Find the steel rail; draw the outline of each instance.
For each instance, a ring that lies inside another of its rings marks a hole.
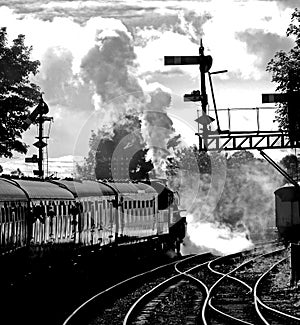
[[[257,312],[260,316],[265,325],[270,325],[270,323],[264,317],[259,309],[260,304],[263,308],[267,309],[273,313],[278,314],[286,318],[297,321],[300,323],[300,318],[283,312],[268,306],[264,303],[261,300],[258,296],[257,291],[258,293],[258,287],[261,283],[264,277],[274,268],[278,265],[288,259],[286,257],[275,263],[263,274],[261,276],[257,281],[254,287],[254,300],[255,308]]]
[[[144,300],[148,300],[148,296],[158,290],[169,282],[173,281],[174,279],[179,278],[183,276],[186,276],[199,283],[206,289],[208,290],[208,289],[200,280],[195,278],[187,273],[188,272],[209,263],[209,261],[204,262],[193,267],[185,271],[180,271],[178,268],[178,264],[183,263],[181,262],[186,262],[188,259],[184,260],[182,260],[177,262],[174,267],[175,269],[179,274],[177,274],[169,278],[152,288],[139,298],[134,303],[130,308],[125,316],[124,320],[123,321],[123,325],[129,325],[130,323],[130,319],[132,316],[135,310],[138,309],[138,306],[144,303]],[[206,254],[208,253],[202,253],[191,257],[189,258],[193,258],[201,256]]]
[[[126,283],[143,276],[164,268],[180,262],[180,261],[175,261],[170,263],[162,265],[153,269],[144,272],[133,276],[122,281],[98,293],[87,300],[74,310],[67,318],[63,323],[63,325],[68,325],[73,318],[85,307],[90,303],[101,296],[118,287]],[[182,261],[183,261],[187,260],[196,256],[197,255],[192,255],[194,256],[190,256],[185,259],[181,260]]]
[[[284,249],[281,249],[259,255],[241,264],[229,272],[227,273],[222,273],[213,269],[210,265],[217,260],[223,258],[227,258],[231,256],[229,255],[222,257],[220,257],[217,259],[208,263],[208,268],[214,273],[221,275],[221,279],[220,277],[212,286],[209,290],[208,296],[207,296],[203,305],[202,311],[201,313],[203,325],[207,325],[208,323],[206,319],[205,312],[208,305],[214,309],[217,312],[229,318],[241,323],[254,325],[254,324],[246,322],[242,320],[221,311],[215,307],[212,306],[211,299],[212,299],[211,294],[212,292],[221,281],[225,278],[229,278],[240,283],[248,288],[250,293],[254,292],[253,291],[252,287],[250,286],[245,282],[235,277],[229,275],[246,265],[252,262],[261,257],[274,254],[286,250]]]

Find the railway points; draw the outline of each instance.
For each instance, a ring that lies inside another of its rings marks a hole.
[[[97,310],[106,309],[97,316],[84,322],[80,319],[80,324],[96,325],[101,324],[121,324],[125,325],[152,324],[232,324],[232,321],[241,324],[256,325],[262,323],[261,316],[255,305],[257,301],[263,306],[262,300],[267,304],[266,293],[261,297],[261,290],[257,290],[264,276],[279,263],[283,263],[287,256],[287,250],[279,243],[273,242],[259,245],[255,248],[244,252],[217,257],[209,253],[187,257],[167,265],[168,271],[162,274],[156,269],[156,276],[146,282],[141,281],[139,286],[132,286],[132,289],[121,295],[117,295],[115,302],[104,306],[97,302]],[[69,319],[69,323],[65,321],[64,325],[79,324],[73,319],[74,323]],[[296,316],[285,315],[288,318],[296,320]],[[281,313],[274,308],[275,315]],[[278,299],[277,310],[280,303]],[[76,318],[76,312],[72,316]],[[165,268],[161,267],[160,272]],[[252,273],[255,268],[256,272]]]

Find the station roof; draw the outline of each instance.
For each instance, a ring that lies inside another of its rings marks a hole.
[[[3,179],[0,178],[0,201],[27,201],[28,199],[26,195],[22,189],[12,181],[11,180]]]
[[[72,192],[75,197],[86,197],[109,196],[116,195],[115,191],[108,186],[108,185],[95,181],[86,180],[82,181],[72,180],[60,180],[56,182],[67,187],[68,190]]]
[[[43,181],[35,180],[37,181],[29,180],[21,180],[23,179],[18,180],[14,179],[13,181],[19,185],[27,194],[30,199],[53,200],[70,200],[74,199],[74,197],[71,192],[53,183],[47,182],[48,181]]]

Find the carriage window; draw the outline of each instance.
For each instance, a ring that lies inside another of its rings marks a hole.
[[[145,201],[142,201],[142,208],[146,207],[145,206]]]
[[[136,209],[136,201],[134,201],[133,204],[133,209]]]
[[[100,202],[99,205],[99,223],[101,227],[103,222],[103,216],[102,218],[103,213],[102,208],[102,202]]]
[[[4,207],[1,207],[1,214],[2,218],[1,222],[4,222],[2,223],[6,222],[5,214],[5,210]]]
[[[19,221],[19,208],[16,204],[14,208],[15,217],[15,221]]]
[[[110,214],[110,223],[113,223],[114,222],[113,207],[111,203],[110,206],[110,210],[109,208]]]
[[[139,200],[138,202],[138,208],[142,207],[141,206],[141,202]]]
[[[61,211],[63,217],[66,213],[66,207],[63,201],[61,204]]]
[[[10,212],[8,207],[6,206],[5,205],[5,209],[6,221],[9,222],[10,222],[10,213],[8,212]]]
[[[131,209],[131,203],[133,202],[129,201],[128,204],[129,202],[129,209]]]
[[[9,208],[10,212],[10,221],[14,222],[15,220],[15,208],[13,207],[11,207]]]
[[[147,199],[146,204],[147,209],[149,206],[149,201]]]

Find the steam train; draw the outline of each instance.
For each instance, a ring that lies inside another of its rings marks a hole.
[[[0,254],[7,254],[25,247],[43,247],[55,244],[61,245],[66,243],[83,246],[91,246],[120,245],[153,239],[158,241],[163,245],[179,247],[185,235],[185,218],[180,216],[178,194],[170,190],[163,182],[153,181],[149,184],[141,182],[118,182],[63,180],[48,181],[27,179],[0,178]]]
[[[278,232],[280,238],[287,242],[295,242],[300,241],[300,190],[299,186],[295,186],[290,184],[288,184],[279,188],[274,192],[275,196],[275,211],[276,225]]]

